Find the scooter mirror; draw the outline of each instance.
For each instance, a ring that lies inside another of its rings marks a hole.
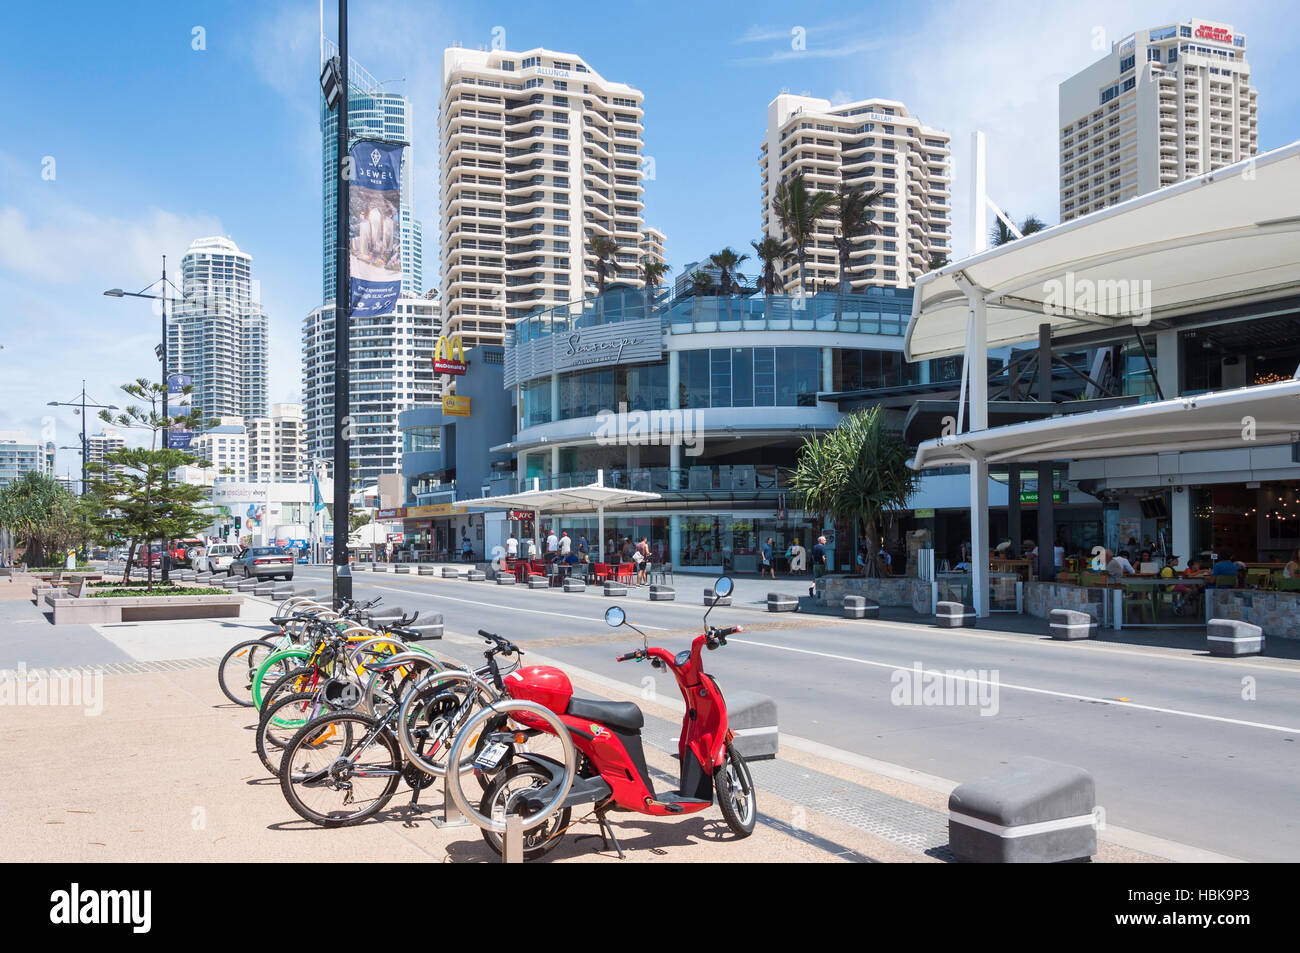
[[[719,597],[724,597],[730,595],[734,587],[733,581],[730,577],[722,576],[717,579],[713,587],[714,594]]]
[[[624,624],[625,620],[625,612],[621,607],[615,606],[610,606],[605,613],[605,620],[608,625],[612,627],[618,627]]]

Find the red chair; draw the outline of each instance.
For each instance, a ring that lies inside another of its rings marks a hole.
[[[517,561],[512,569],[518,583],[525,584],[527,580],[530,570],[528,563],[523,561]]]
[[[622,563],[618,566],[616,580],[619,582],[625,582],[630,583],[633,578],[634,563]]]
[[[606,581],[610,575],[610,565],[606,563],[595,563],[592,570],[593,576],[593,583],[600,583]]]

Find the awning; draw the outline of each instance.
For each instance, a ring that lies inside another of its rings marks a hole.
[[[964,353],[971,291],[984,297],[987,309],[987,345],[990,349],[1037,340],[1039,324],[1050,323],[1054,339],[1110,328],[1121,329],[1175,315],[1273,297],[1300,289],[1300,141],[1239,163],[1147,194],[954,263],[917,279],[905,347],[907,360],[916,361]],[[1070,308],[1053,314],[1055,303]]]
[[[509,495],[488,497],[465,501],[459,501],[458,505],[478,509],[508,509],[544,511],[548,513],[588,513],[604,507],[623,503],[656,500],[662,498],[658,493],[620,489],[597,483],[560,489],[539,489]]]
[[[1300,439],[1300,378],[1286,381],[1017,424],[934,439],[921,443],[912,464],[914,469],[966,465],[981,459],[989,464],[1144,455],[1165,452],[1235,449],[1284,444]]]

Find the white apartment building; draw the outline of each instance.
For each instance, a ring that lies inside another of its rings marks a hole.
[[[24,473],[31,471],[53,477],[54,469],[55,446],[52,442],[42,443],[22,431],[0,431],[0,487],[21,478]]]
[[[667,264],[666,249],[666,235],[660,230],[651,226],[646,226],[643,230],[639,247],[639,255],[638,264],[644,261],[649,261]]]
[[[118,428],[108,425],[104,425],[100,433],[87,436],[87,464],[103,463],[106,453],[125,447],[125,441]]]
[[[252,256],[240,250],[231,239],[219,236],[197,239],[181,260],[183,299],[173,304],[167,327],[168,374],[190,375],[193,384],[192,405],[208,419],[224,416],[263,416],[267,410],[269,329],[267,315],[262,311],[257,284],[252,277]]]
[[[432,366],[437,337],[442,333],[441,307],[437,299],[399,297],[391,315],[350,319],[350,415],[352,419],[351,459],[359,465],[353,477],[373,484],[381,475],[401,472],[401,438],[397,425],[398,414],[409,407],[441,400],[440,384]],[[302,469],[307,474],[310,459],[332,461],[334,420],[334,309],[332,305],[314,309],[302,322],[302,363],[303,427],[307,460]]]
[[[248,439],[248,480],[255,483],[276,482],[292,483],[307,478],[308,473],[302,404],[293,403],[277,403],[271,405],[271,413],[269,417],[251,419],[245,423]]]
[[[248,480],[249,466],[249,441],[243,418],[236,416],[224,416],[217,418],[218,424],[204,430],[192,439],[190,452],[212,464],[208,470],[214,480],[242,482]]]
[[[1253,156],[1258,153],[1257,94],[1250,84],[1250,69],[1245,57],[1246,38],[1227,24],[1196,19],[1139,31],[1112,45],[1109,54],[1059,85],[1060,218],[1065,221]]]
[[[951,140],[948,133],[924,125],[898,101],[871,99],[833,106],[828,100],[782,93],[769,104],[766,135],[759,157],[762,187],[762,233],[788,240],[774,210],[778,185],[802,171],[807,187],[830,192],[841,186],[887,191],[873,216],[877,231],[854,239],[848,271],[850,288],[858,293],[870,287],[909,287],[915,278],[929,270],[933,256],[951,256]],[[807,291],[839,286],[839,253],[834,241],[837,231],[832,219],[820,219],[815,239],[807,249]],[[778,270],[787,290],[797,290],[798,264],[792,260]]]
[[[606,80],[577,55],[540,49],[518,52],[446,49],[440,117],[441,287],[447,334],[459,334],[467,348],[477,344],[502,344],[505,322],[596,292],[595,259],[588,246],[595,236],[611,237],[619,244],[614,273],[606,279],[637,284],[638,252],[643,230],[643,93],[629,85]]]

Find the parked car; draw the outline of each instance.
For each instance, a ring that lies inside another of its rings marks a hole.
[[[241,552],[232,564],[230,571],[232,575],[242,575],[248,578],[273,578],[280,576],[288,580],[293,579],[294,565],[293,557],[288,550],[278,547],[253,547]]]
[[[194,564],[199,571],[216,573],[221,572],[232,574],[232,564],[240,553],[241,549],[239,545],[231,543],[214,543],[206,548],[203,554],[197,557]]]

